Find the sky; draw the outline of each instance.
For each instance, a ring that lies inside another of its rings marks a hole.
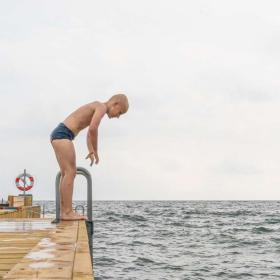
[[[119,90],[126,92],[130,106],[129,111],[118,119],[103,118],[99,128],[99,152],[100,164],[90,167],[87,160],[86,130],[82,131],[74,141],[77,157],[77,165],[89,169],[93,179],[93,200],[278,200],[280,196],[280,109],[280,32],[279,1],[235,0],[147,1],[115,0],[97,1],[12,0],[0,2],[0,129],[1,133],[0,160],[0,198],[18,194],[14,180],[25,168],[36,180],[31,192],[36,200],[55,200],[55,177],[59,169],[49,139],[50,132],[73,111],[82,105],[96,100],[104,102]],[[86,200],[86,180],[79,175],[75,180],[73,200]]]

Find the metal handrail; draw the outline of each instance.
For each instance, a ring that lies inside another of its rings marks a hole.
[[[77,209],[80,208],[82,209],[82,212],[84,216],[85,209],[83,205],[77,205],[75,208],[75,212],[77,212]]]
[[[91,263],[93,264],[93,256],[92,252],[93,244],[92,240],[93,232],[92,208],[92,179],[90,174],[89,171],[82,167],[77,167],[76,172],[76,174],[85,176],[87,180],[87,217],[86,224],[88,236],[89,247],[91,259]],[[59,171],[56,177],[55,185],[56,191],[56,219],[51,222],[53,223],[59,223],[60,221],[60,192],[59,188],[61,177],[61,172]]]
[[[92,179],[90,174],[88,170],[82,167],[77,167],[76,175],[83,175],[86,177],[87,181],[87,222],[93,223],[92,222]],[[60,170],[57,174],[56,179],[55,186],[56,184],[56,219],[52,222],[55,223],[59,223],[60,221],[60,194],[59,187],[61,178],[61,174]]]

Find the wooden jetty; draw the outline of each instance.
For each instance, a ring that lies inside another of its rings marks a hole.
[[[51,224],[51,219],[17,219],[0,219],[0,279],[12,279],[16,280],[35,279],[73,279],[75,280],[94,279],[89,247],[89,243],[85,221],[62,221],[58,224]]]

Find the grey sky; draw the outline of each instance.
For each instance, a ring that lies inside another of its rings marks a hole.
[[[1,161],[0,198],[16,192],[14,178],[26,168],[35,178],[35,186],[32,192],[37,199],[54,199],[54,181],[58,167],[49,140],[49,134],[55,126],[80,105],[95,100],[105,101],[119,89],[126,91],[130,102],[130,111],[118,120],[103,119],[99,133],[99,145],[100,165],[91,167],[84,159],[86,152],[85,130],[76,138],[77,165],[90,169],[94,182],[94,199],[279,199],[280,193],[279,109],[280,101],[279,91],[280,33],[279,1],[145,1],[0,1],[0,113],[1,144],[0,155]],[[82,185],[86,182],[78,177],[73,199],[85,199]]]

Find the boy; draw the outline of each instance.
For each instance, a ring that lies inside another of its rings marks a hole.
[[[98,164],[99,160],[98,153],[98,128],[101,120],[106,113],[109,118],[119,118],[119,116],[127,112],[129,106],[127,97],[123,94],[116,94],[110,98],[107,102],[103,103],[96,101],[85,105],[79,108],[68,116],[64,121],[57,126],[51,134],[50,138],[61,172],[60,190],[61,204],[61,212],[60,216],[61,220],[77,220],[86,219],[86,217],[79,215],[73,211],[72,206],[73,185],[76,172],[76,165],[75,150],[72,141],[82,129],[88,127],[87,140],[88,154],[85,159],[90,159],[90,167],[93,163]]]

